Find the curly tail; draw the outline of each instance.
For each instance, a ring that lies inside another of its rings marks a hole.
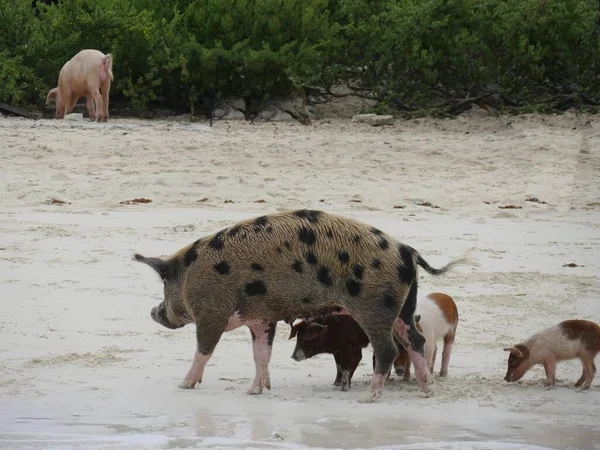
[[[49,105],[53,97],[56,97],[58,91],[58,87],[51,89],[48,94],[46,100],[46,104]]]
[[[103,59],[103,66],[111,81],[114,79],[112,69],[112,55],[110,54],[106,54]]]
[[[481,264],[470,253],[476,248],[474,247],[465,252],[460,256],[454,258],[447,264],[440,269],[432,268],[417,252],[415,256],[416,256],[416,263],[420,266],[430,274],[436,276],[441,275],[451,270],[456,266],[462,265],[466,265],[478,267]]]

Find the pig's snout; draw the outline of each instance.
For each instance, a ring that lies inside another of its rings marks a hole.
[[[520,378],[521,377],[517,377],[515,373],[509,373],[511,372],[507,373],[504,379],[506,382],[514,382],[519,380]]]
[[[302,360],[306,359],[304,352],[301,350],[295,350],[293,354],[292,355],[292,359],[293,359],[298,362],[302,361]]]

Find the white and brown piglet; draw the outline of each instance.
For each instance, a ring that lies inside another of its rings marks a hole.
[[[417,322],[417,327],[425,337],[425,357],[430,373],[433,373],[437,352],[437,341],[443,339],[444,343],[442,357],[440,376],[445,377],[448,372],[449,361],[458,323],[458,310],[454,301],[449,295],[442,293],[431,293],[418,301],[415,313],[415,318]],[[410,360],[406,352],[401,350],[394,364],[398,376],[403,375],[405,382],[410,379]]]
[[[554,385],[556,380],[555,376],[556,362],[579,358],[583,366],[583,374],[574,385],[584,390],[589,388],[596,374],[596,368],[594,364],[594,358],[600,350],[600,326],[593,322],[585,320],[567,320],[535,334],[526,340],[504,350],[510,352],[508,360],[508,369],[504,379],[508,382],[514,382],[520,380],[529,369],[537,364],[543,364],[546,375],[545,385],[549,387]]]

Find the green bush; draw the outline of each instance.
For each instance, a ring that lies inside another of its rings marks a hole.
[[[35,15],[29,1],[0,0],[0,23],[11,25],[0,27],[0,101],[16,105],[43,105],[48,90],[55,86],[61,66],[84,47],[113,54],[115,79],[110,96],[142,109],[156,105],[195,111],[209,99],[238,95],[253,103],[280,97],[302,90],[330,95],[335,85],[346,85],[353,92],[379,101],[379,110],[399,108],[409,111],[453,108],[467,102],[494,102],[522,107],[597,104],[600,100],[600,18],[597,0],[396,0],[60,0],[57,6],[38,5],[41,14]]]

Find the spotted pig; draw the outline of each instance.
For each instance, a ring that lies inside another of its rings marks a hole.
[[[313,318],[334,312],[351,315],[359,324],[368,336],[376,357],[376,365],[369,388],[360,401],[369,402],[381,397],[384,379],[398,353],[393,337],[393,331],[411,357],[421,389],[426,391],[429,377],[424,357],[424,337],[415,327],[414,314],[417,297],[417,264],[433,275],[440,275],[457,265],[475,263],[465,254],[440,269],[433,269],[415,249],[399,242],[379,229],[351,219],[314,210],[299,210],[263,216],[235,224],[212,235],[199,239],[168,258],[151,258],[136,254],[135,259],[149,265],[158,272],[164,283],[164,300],[151,310],[152,319],[168,328],[179,328],[193,322],[196,327],[197,347],[192,366],[179,387],[192,388],[201,381],[205,367],[223,333],[243,325],[249,327],[252,334],[256,376],[248,393],[261,393],[263,387],[271,387],[268,367],[276,322],[291,318]]]

